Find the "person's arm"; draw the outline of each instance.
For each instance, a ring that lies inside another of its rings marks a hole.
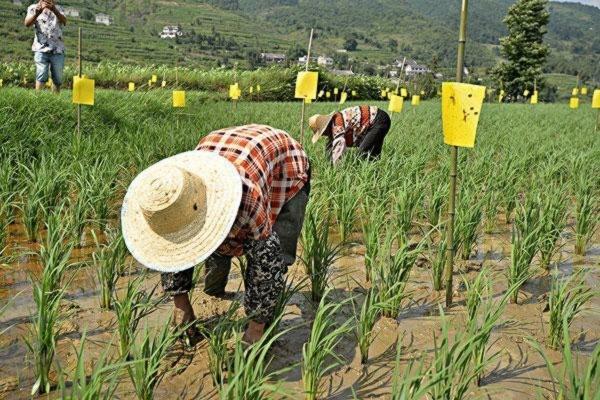
[[[44,10],[43,3],[41,2],[37,4],[35,8],[31,9],[27,14],[24,21],[24,25],[27,27],[31,27]]]
[[[335,166],[339,161],[346,150],[347,146],[346,147],[345,131],[343,127],[334,125],[332,129],[332,134],[331,157],[331,161]]]
[[[50,7],[48,7],[50,11],[51,11],[55,14],[59,21],[63,26],[67,24],[67,20],[66,18],[59,8],[53,3],[51,3]]]

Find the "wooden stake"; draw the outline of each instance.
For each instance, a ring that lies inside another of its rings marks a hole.
[[[81,78],[82,76],[82,61],[81,57],[82,49],[82,29],[80,26],[78,29],[78,77]],[[81,104],[77,104],[77,135],[80,136],[81,134],[81,111],[82,109]]]
[[[447,258],[445,267],[446,297],[446,306],[451,307],[453,299],[453,271],[455,251],[454,246],[454,231],[456,189],[458,146],[451,146],[450,169],[450,186],[448,216],[448,224],[446,228]],[[468,0],[462,0],[460,27],[458,46],[458,51],[456,73],[456,82],[462,82],[464,70],[464,58],[466,38],[466,33],[468,9]]]
[[[303,144],[304,136],[304,128],[305,114],[306,104],[304,100],[302,102],[301,116],[300,129],[300,144]],[[307,55],[306,63],[305,67],[305,71],[308,71],[309,67],[312,44],[314,29],[311,29],[308,48]]]

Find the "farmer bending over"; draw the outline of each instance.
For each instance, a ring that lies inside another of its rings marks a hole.
[[[312,140],[314,144],[322,135],[328,138],[327,149],[333,164],[337,164],[348,147],[358,147],[360,154],[367,159],[374,160],[379,158],[382,150],[384,139],[390,128],[391,123],[389,115],[384,111],[374,106],[361,105],[347,108],[339,112],[335,112],[328,115],[314,115],[309,120],[309,125],[314,133]]]
[[[284,276],[287,272],[287,267],[295,262],[297,242],[302,226],[310,189],[310,175],[308,158],[301,145],[285,132],[263,125],[248,125],[212,132],[201,140],[195,151],[186,152],[163,160],[140,173],[131,184],[124,199],[122,210],[122,225],[124,238],[131,253],[139,262],[148,268],[162,272],[161,278],[164,291],[173,297],[177,323],[186,324],[196,319],[189,299],[194,267],[205,261],[205,294],[223,297],[233,256],[245,255],[247,262],[245,274],[245,312],[251,318],[243,339],[249,343],[254,343],[262,337],[265,327],[272,319],[277,300],[284,287]],[[198,335],[193,327],[187,330],[192,339]]]
[[[53,90],[58,94],[63,80],[63,73],[65,58],[65,49],[61,27],[61,25],[66,25],[67,21],[63,11],[61,7],[55,4],[54,0],[42,0],[29,6],[27,12],[24,22],[25,26],[29,27],[35,24],[35,35],[32,50],[34,53],[34,61],[36,65],[36,90],[41,90],[48,80],[50,70],[53,83]]]

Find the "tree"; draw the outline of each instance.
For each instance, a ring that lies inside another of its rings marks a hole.
[[[357,48],[358,44],[357,40],[353,37],[348,37],[346,39],[343,47],[348,51],[355,51]]]
[[[289,64],[295,64],[298,60],[300,58],[306,55],[307,55],[307,50],[299,45],[300,44],[295,43],[292,47],[290,47],[286,53],[286,57],[288,61]]]
[[[343,69],[348,67],[348,65],[349,59],[347,54],[343,53],[338,53],[336,52],[333,57],[334,67],[339,69]]]
[[[547,26],[549,21],[548,0],[518,0],[509,10],[507,16],[504,21],[507,26],[509,33],[507,37],[501,39],[501,53],[506,60],[495,69],[495,76],[501,82],[509,100],[515,100],[526,89],[532,89],[535,81],[541,84],[542,71],[549,52],[548,47],[542,40],[547,31]]]
[[[253,49],[246,51],[245,56],[246,59],[250,68],[254,69],[260,66],[262,62],[261,56],[259,52]]]
[[[387,43],[387,45],[391,52],[396,52],[398,49],[398,43],[396,39],[390,38]]]

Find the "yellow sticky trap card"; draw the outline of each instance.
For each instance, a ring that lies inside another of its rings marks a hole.
[[[176,108],[182,108],[186,106],[186,95],[185,91],[173,91],[173,107]]]
[[[384,90],[381,91],[381,96],[382,98],[386,98],[387,96],[387,92]]]
[[[156,83],[157,81],[157,75],[152,75],[151,80],[152,83]]]
[[[411,104],[414,106],[418,106],[420,103],[420,96],[418,95],[413,95],[412,97]]]
[[[570,100],[569,107],[572,109],[577,109],[579,106],[579,98],[575,97],[571,97]]]
[[[51,78],[46,82],[45,86],[49,88],[51,88],[53,84],[53,82]]]
[[[331,94],[328,90],[326,93],[326,98],[330,98],[331,96]]]
[[[297,82],[296,80],[295,98],[300,99],[310,98],[311,99],[316,99],[317,92],[318,78],[318,72],[307,71],[303,71],[298,73]]]
[[[523,95],[524,97],[528,97],[530,93],[530,91],[526,89],[525,91],[524,89]]]
[[[0,79],[0,87],[4,86],[3,85],[3,79]]]
[[[334,88],[334,95],[340,94],[339,93],[339,89],[338,88]]]
[[[312,99],[308,98],[305,98],[304,101],[305,104],[310,104],[312,103]]]
[[[401,88],[401,92],[400,93],[402,97],[408,97],[408,93],[406,88]]]
[[[167,82],[164,80],[163,80],[161,84],[161,87],[164,87],[162,88],[166,87]]]
[[[325,93],[322,89],[320,92],[319,90],[318,97],[321,98],[324,96]]]
[[[73,76],[73,85],[72,102],[75,104],[87,105],[94,106],[94,99],[95,81],[84,77]]]
[[[135,83],[133,82],[129,82],[128,85],[128,91],[131,92],[135,91]]]
[[[259,92],[261,91],[261,86],[260,85],[256,85],[256,91]]]
[[[423,91],[420,91],[420,95],[423,96],[425,95],[425,91],[421,90]]]
[[[474,145],[479,118],[485,94],[485,87],[481,86],[461,83],[449,82],[442,83],[442,114],[444,138],[444,143],[449,145],[472,148]]]
[[[357,93],[354,89],[352,92],[352,96],[355,97],[357,96]]]
[[[586,87],[582,87],[581,90],[581,94],[583,95],[587,95],[588,93],[588,88]]]
[[[347,98],[347,93],[345,92],[343,92],[341,93],[340,104],[344,104],[346,102]]]
[[[249,93],[252,94],[254,90],[254,88],[252,85],[249,89]]]
[[[537,92],[533,92],[535,93],[531,96],[531,104],[538,104],[538,96]]]
[[[600,89],[596,89],[593,93],[592,104],[592,108],[596,109],[600,109]]]
[[[398,113],[402,111],[403,106],[404,98],[400,96],[394,95],[390,100],[389,106],[388,109],[391,113],[392,112]]]
[[[578,88],[573,88],[572,91],[572,96],[577,96],[579,92]]]
[[[237,96],[238,90],[238,83],[229,86],[229,97],[233,99]]]
[[[152,87],[152,82],[150,79],[148,82],[148,86],[151,87]]]

